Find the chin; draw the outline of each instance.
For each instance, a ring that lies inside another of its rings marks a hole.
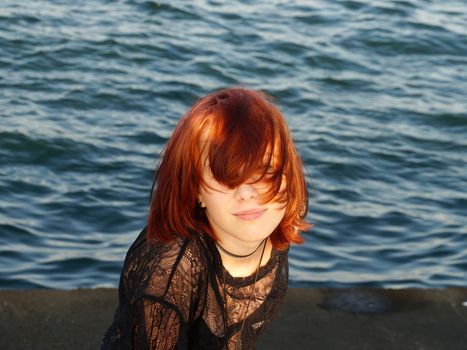
[[[271,235],[274,230],[274,229],[270,231],[247,230],[243,231],[241,238],[240,236],[239,238],[244,241],[251,242],[255,242],[263,240]]]

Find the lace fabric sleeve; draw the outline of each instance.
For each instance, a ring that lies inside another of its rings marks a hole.
[[[194,318],[199,316],[200,312],[199,298],[205,285],[202,260],[193,241],[183,240],[167,243],[159,242],[149,244],[142,233],[128,252],[122,272],[119,289],[119,304],[112,324],[103,339],[102,349],[159,349],[163,350],[187,348],[189,327]]]
[[[131,347],[135,349],[167,350],[178,349],[186,349],[186,328],[180,314],[179,310],[173,305],[160,300],[147,297],[143,297],[136,302],[133,306],[132,319],[131,324],[134,324],[133,334]]]
[[[132,304],[128,310],[123,310],[119,308],[116,313],[116,318],[104,337],[101,348],[101,350],[116,349],[154,349],[161,350],[186,349],[186,328],[178,310],[175,306],[166,302],[145,296],[140,298]],[[128,314],[127,320],[122,319],[123,314]]]

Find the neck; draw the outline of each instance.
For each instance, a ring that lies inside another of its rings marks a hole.
[[[255,251],[265,240],[269,240],[269,237],[264,238],[259,240],[249,241],[242,240],[230,235],[220,234],[216,232],[218,239],[216,244],[220,245],[223,249],[234,255],[243,256],[248,255]]]
[[[230,253],[237,255],[247,255],[253,252],[253,254],[242,258],[234,257],[226,253],[221,249],[217,248],[219,252],[224,268],[234,277],[246,277],[252,275],[258,267],[260,256],[263,250],[263,246],[265,245],[264,253],[261,262],[261,266],[265,265],[268,262],[272,252],[272,245],[268,237],[265,240],[257,242],[241,242],[247,244],[235,246],[232,241],[229,246],[226,241],[219,240],[218,244]]]
[[[216,242],[216,245],[219,250],[223,253],[229,256],[229,257],[243,259],[243,258],[247,258],[253,255],[260,247],[264,246],[265,243],[267,238],[265,238],[254,250],[249,253],[240,255],[241,254],[237,254],[230,252],[223,247],[220,243]]]

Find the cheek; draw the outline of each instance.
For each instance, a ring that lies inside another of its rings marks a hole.
[[[285,205],[281,203],[275,202],[272,206],[272,215],[273,215],[275,220],[281,221],[285,215],[286,209]]]
[[[221,210],[221,208],[225,208],[228,204],[228,199],[226,194],[222,192],[216,191],[201,191],[200,197],[206,206],[206,209],[210,212],[217,212]]]
[[[281,221],[284,216],[286,211],[286,207],[282,204],[277,204],[276,211],[277,209],[277,215],[280,219]]]

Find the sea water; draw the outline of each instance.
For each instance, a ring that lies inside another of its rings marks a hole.
[[[157,157],[181,115],[198,97],[216,89],[238,84],[271,93],[284,112],[306,167],[310,197],[308,220],[315,226],[304,234],[305,244],[290,249],[290,285],[316,287],[372,286],[389,288],[466,286],[467,274],[467,5],[465,1],[380,0],[337,1],[109,1],[24,1],[3,0],[0,5],[0,288],[63,288],[116,286],[125,253],[145,223],[152,179]]]

